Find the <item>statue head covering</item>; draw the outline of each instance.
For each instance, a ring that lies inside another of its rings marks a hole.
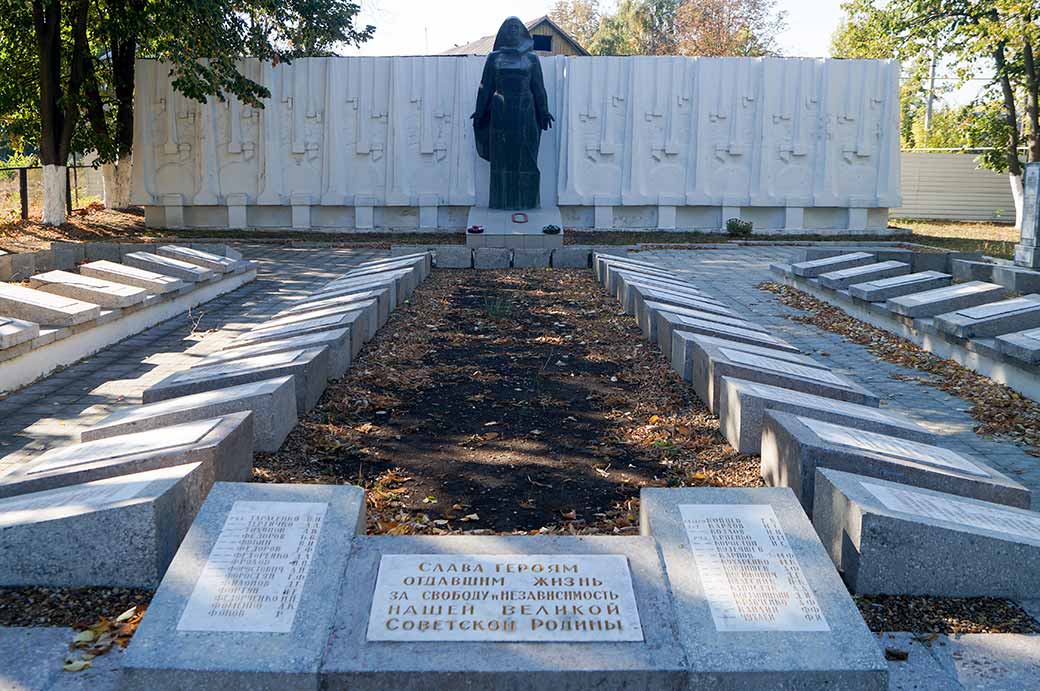
[[[529,52],[533,50],[533,40],[528,29],[520,19],[514,16],[505,20],[497,33],[493,47],[494,51]]]

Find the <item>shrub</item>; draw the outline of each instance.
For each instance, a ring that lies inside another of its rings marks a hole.
[[[735,237],[746,237],[751,235],[753,230],[753,223],[750,221],[746,221],[739,218],[731,218],[726,221],[726,229],[729,235]]]

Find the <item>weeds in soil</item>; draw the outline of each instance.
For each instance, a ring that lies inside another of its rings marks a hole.
[[[502,298],[484,298],[484,308],[489,317],[493,319],[506,319],[512,316],[513,306],[511,302]]]

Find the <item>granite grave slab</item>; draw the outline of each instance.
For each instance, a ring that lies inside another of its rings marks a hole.
[[[800,352],[796,347],[779,338],[767,333],[736,328],[714,323],[687,319],[673,323],[673,329],[671,347],[662,351],[671,359],[685,363],[687,358],[688,339],[689,335],[705,335],[739,343],[744,343],[794,353]]]
[[[813,524],[851,590],[857,594],[930,595],[948,597],[1001,597],[1020,599],[1034,597],[1040,587],[1040,513],[828,469],[818,469],[816,482]]]
[[[174,277],[152,271],[141,269],[107,260],[100,260],[80,265],[79,270],[81,275],[137,287],[145,289],[152,293],[163,294],[184,289],[189,284]]]
[[[337,608],[335,596],[348,563],[353,538],[364,530],[364,491],[352,486],[233,483],[216,483],[180,547],[123,659],[123,689],[142,691],[170,691],[186,689],[241,688],[290,691],[318,689],[320,665]]]
[[[886,261],[847,268],[820,274],[818,278],[820,285],[833,290],[844,290],[853,284],[868,281],[885,279],[910,274],[911,268],[909,264],[896,261]]]
[[[196,421],[244,411],[252,411],[253,450],[270,453],[276,452],[297,422],[295,387],[293,376],[283,376],[189,395],[138,406],[130,406],[116,411],[80,434],[81,441],[88,442]]]
[[[887,278],[852,284],[848,289],[850,295],[855,299],[870,302],[883,302],[891,298],[945,287],[951,285],[952,279],[951,275],[935,271],[925,271]]]
[[[210,391],[282,376],[293,375],[298,415],[309,411],[318,403],[328,378],[329,364],[328,346],[311,348],[270,354],[202,367],[197,367],[172,374],[143,391],[143,402],[147,404],[206,391]]]
[[[10,317],[0,317],[0,349],[4,349],[11,348],[26,342],[30,341],[39,336],[40,332],[39,324],[32,322]]]
[[[720,384],[719,411],[720,429],[734,449],[745,454],[759,454],[765,412],[772,410],[792,413],[857,429],[871,431],[924,443],[936,443],[938,437],[908,418],[870,406],[838,401],[834,399],[733,377],[723,377]]]
[[[212,470],[204,463],[188,463],[0,499],[0,537],[4,558],[0,560],[0,586],[91,587],[154,588],[161,579],[213,482]]]
[[[654,541],[648,538],[547,536],[525,537],[479,536],[368,537],[358,542],[341,590],[334,628],[323,667],[323,689],[567,689],[681,688],[684,680],[684,655],[674,636],[675,622],[669,590]]]
[[[977,306],[1002,299],[1006,290],[997,284],[973,281],[888,299],[885,304],[886,308],[896,314],[912,318],[927,318],[953,311]]]
[[[787,488],[700,488],[666,489],[642,489],[640,505],[641,533],[657,539],[674,598],[680,639],[686,652],[689,671],[687,689],[869,689],[887,691],[888,675],[886,662],[873,634],[869,631],[794,495]]]
[[[71,326],[95,320],[100,316],[100,309],[98,305],[9,283],[0,283],[0,312],[4,316],[48,326]]]
[[[872,253],[860,252],[852,252],[824,258],[802,262],[798,262],[791,265],[791,270],[795,276],[807,278],[815,278],[825,273],[876,263],[876,255]]]
[[[260,342],[254,345],[226,349],[209,356],[198,362],[197,366],[210,365],[277,353],[314,347],[328,346],[329,352],[329,380],[339,379],[349,370],[351,363],[351,329],[344,328],[322,331],[317,331],[287,338]]]
[[[373,338],[381,324],[377,299],[367,299],[351,302],[345,302],[307,312],[285,312],[276,314],[263,324],[262,329],[274,329],[302,322],[306,322],[352,312],[359,312],[363,316],[359,323],[362,330],[362,337],[365,342]]]
[[[1040,295],[1033,294],[1025,296],[961,309],[940,315],[935,318],[935,325],[940,331],[959,338],[985,338],[1030,328],[1040,327]]]
[[[143,302],[151,294],[145,289],[111,281],[59,270],[35,275],[30,280],[30,286],[41,291],[98,305],[105,308],[126,308]]]
[[[761,476],[768,486],[791,487],[808,514],[812,515],[816,468],[829,468],[1021,508],[1030,508],[1032,493],[1026,487],[990,467],[981,459],[934,444],[922,443],[774,410],[766,412],[763,423],[761,449]]]
[[[210,280],[216,277],[216,273],[209,269],[204,268],[191,263],[147,252],[132,252],[124,255],[123,261],[126,265],[152,272],[159,273],[192,283]]]
[[[266,342],[277,341],[325,331],[338,331],[347,328],[350,332],[350,353],[352,357],[356,356],[364,345],[368,328],[366,315],[360,311],[352,310],[323,316],[311,316],[307,319],[274,326],[265,325],[257,327],[236,337],[226,346],[226,350],[255,346]]]
[[[666,305],[661,303],[649,302],[646,306],[647,311],[645,319],[640,321],[644,336],[649,340],[657,344],[666,353],[672,341],[672,331],[683,329],[674,325],[690,322],[720,324],[731,328],[754,332],[765,333],[763,328],[745,319],[676,305]]]
[[[239,267],[239,261],[231,258],[192,248],[173,245],[165,245],[156,248],[155,254],[195,265],[217,273],[228,273],[233,272]]]
[[[253,454],[253,424],[251,413],[246,411],[88,442],[54,448],[25,463],[13,466],[0,476],[0,497],[9,497],[165,467],[198,462],[204,464],[215,480],[245,481],[251,477]]]
[[[371,281],[388,282],[393,282],[401,299],[407,299],[419,284],[419,276],[418,272],[410,268],[405,269],[381,270],[370,270],[333,280],[323,286],[321,290],[325,292],[342,287],[361,285]]]
[[[705,297],[701,294],[656,287],[650,282],[637,282],[631,283],[623,282],[620,301],[626,312],[634,316],[641,321],[646,318],[645,302],[649,301],[666,305],[676,305],[729,316],[737,316],[735,312],[717,300]]]
[[[719,335],[715,332],[725,329],[722,333],[730,333],[734,335],[733,340],[738,340],[737,335],[745,335],[757,341],[767,341],[771,337],[762,327],[745,320],[730,319],[717,315],[709,320],[710,313],[703,313],[703,318],[664,309],[655,309],[650,314],[655,323],[656,343],[663,352],[669,352],[674,332],[682,332],[703,333],[704,328],[712,331],[707,335]]]
[[[1040,327],[997,336],[995,340],[997,349],[1002,353],[1030,365],[1040,364]]]
[[[278,314],[285,315],[313,312],[332,308],[343,307],[367,300],[376,300],[378,307],[378,324],[380,328],[385,324],[396,305],[395,295],[392,286],[366,290],[345,292],[338,295],[324,296],[317,299],[307,299],[300,302]]]

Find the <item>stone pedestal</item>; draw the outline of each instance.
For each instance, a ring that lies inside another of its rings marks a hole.
[[[467,232],[467,247],[472,248],[543,249],[555,249],[563,246],[562,216],[559,207],[552,206],[543,208],[518,211],[491,209],[484,207],[471,207],[467,221],[467,228],[476,225],[484,226],[485,230],[483,234],[472,234]],[[561,228],[560,234],[548,235],[542,232],[543,227],[551,224]]]
[[[1020,240],[1015,249],[1015,264],[1029,268],[1040,268],[1040,248],[1038,244],[1040,240],[1040,162],[1026,163],[1023,183],[1024,189],[1022,224]]]

